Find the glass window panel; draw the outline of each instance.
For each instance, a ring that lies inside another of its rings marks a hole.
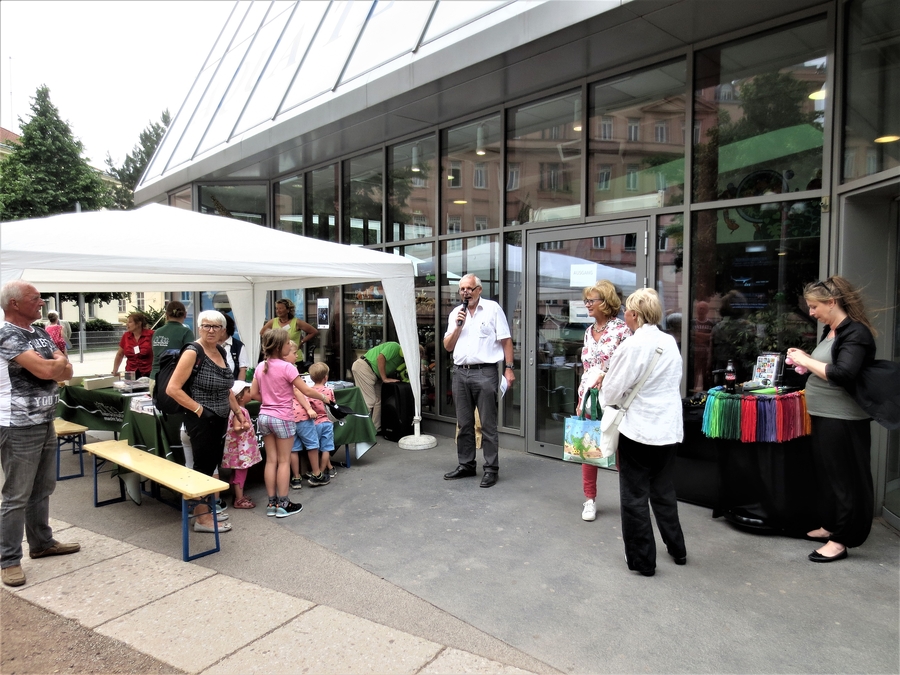
[[[169,205],[186,210],[192,210],[192,190],[190,186],[182,190],[170,195],[169,196]]]
[[[433,40],[466,24],[488,14],[504,5],[509,4],[510,0],[488,1],[482,1],[470,0],[466,2],[460,2],[444,0],[439,2],[427,31],[423,44]]]
[[[199,151],[202,152],[229,140],[233,128],[253,89],[278,37],[281,33],[290,12],[284,10],[281,14],[268,21],[259,31],[252,43],[211,124],[203,139]]]
[[[816,342],[816,322],[810,318],[802,296],[802,288],[809,280],[818,278],[820,247],[821,214],[818,200],[766,204],[762,206],[713,210],[692,213],[691,254],[691,308],[689,382],[694,391],[704,391],[715,385],[713,371],[725,368],[729,359],[734,361],[739,382],[749,380],[758,355],[764,351],[784,351],[789,347],[813,348]]]
[[[673,336],[680,348],[682,341],[682,325],[687,289],[684,283],[683,266],[683,214],[660,216],[657,224],[656,237],[656,269],[657,291],[661,301],[663,312],[662,329]]]
[[[420,36],[434,4],[433,0],[407,0],[403,2],[378,2],[372,15],[368,20],[353,55],[343,76],[343,83],[412,50]]]
[[[275,213],[275,219],[274,228],[289,232],[299,235],[304,235],[303,222],[304,189],[303,176],[300,175],[274,182]]]
[[[299,65],[301,60],[306,53],[310,42],[328,7],[328,2],[300,2],[290,19],[289,23],[268,64],[237,126],[236,133],[241,133],[263,122],[273,118]]]
[[[367,245],[381,243],[382,239],[381,234],[383,198],[383,151],[378,151],[345,161],[344,171],[345,187],[345,198],[343,242],[355,245]]]
[[[900,166],[900,39],[900,12],[896,3],[889,0],[859,0],[848,5],[847,85],[845,97],[844,156],[842,181],[883,171]],[[864,168],[857,163],[865,157]]]
[[[468,274],[474,274],[482,281],[482,296],[495,301],[499,300],[500,273],[499,268],[499,244],[497,236],[490,236],[488,243],[475,243],[483,239],[479,237],[471,237],[454,241],[441,241],[441,302],[439,332],[438,339],[442,340],[448,326],[450,313],[461,305],[458,290],[460,278]],[[455,417],[455,409],[451,396],[452,355],[446,354],[441,368],[446,396],[441,396],[439,406],[441,414]]]
[[[217,71],[214,78],[203,95],[191,121],[185,131],[168,167],[170,169],[193,158],[203,134],[210,123],[216,111],[229,84],[232,80],[249,44],[249,39],[227,53]]]
[[[497,220],[502,196],[500,189],[502,140],[500,116],[498,115],[442,131],[442,175],[448,189],[442,191],[441,200],[442,222],[447,223],[447,233],[476,231],[476,223],[487,223],[485,229],[499,226]]]
[[[211,67],[201,72],[189,93],[181,109],[167,130],[159,145],[150,165],[143,178],[145,181],[161,175],[166,168],[174,151],[189,124],[193,124],[191,118],[203,93],[216,69]]]
[[[341,354],[341,332],[343,320],[342,316],[343,312],[340,286],[317,287],[305,290],[305,318],[302,309],[304,305],[298,304],[297,315],[318,329],[318,336],[306,343],[306,361],[323,362],[329,367],[329,380],[339,380],[352,381],[349,364],[344,369]],[[329,309],[327,327],[320,327],[318,302],[320,298],[327,299]],[[346,359],[353,359],[353,354],[348,354]]]
[[[581,209],[581,123],[581,93],[579,91],[511,109],[508,114],[507,147],[509,167],[517,167],[517,188],[506,190],[506,220],[509,225],[581,217]],[[508,186],[512,181],[511,175],[506,178]]]
[[[820,91],[826,80],[827,31],[825,21],[821,20],[798,25],[775,33],[697,52],[693,114],[701,126],[699,142],[694,147],[694,199],[699,202],[820,188],[823,152],[824,111],[810,95]],[[731,84],[733,94],[729,100],[716,100],[723,84]]]
[[[308,187],[307,198],[307,212],[309,219],[306,235],[324,241],[338,242],[337,222],[339,199],[339,164],[334,164],[327,167],[309,172],[306,183]]]
[[[371,1],[359,1],[339,0],[331,3],[319,31],[282,107],[282,112],[289,110],[329,90],[334,87],[371,7]]]
[[[248,9],[244,19],[240,25],[233,41],[232,40],[231,48],[242,43],[251,38],[258,30],[270,6],[271,2],[253,2]]]
[[[263,226],[267,226],[267,187],[263,185],[207,185],[198,187],[199,211],[237,219]]]
[[[523,292],[522,262],[523,256],[521,230],[507,233],[505,240],[505,268],[503,272],[503,281],[504,289],[503,308],[510,327],[513,344],[516,381],[512,389],[500,402],[502,427],[517,429],[521,428],[522,378],[521,380],[522,366],[521,362],[522,338],[522,314]]]
[[[592,213],[596,214],[683,204],[684,172],[684,138],[674,138],[670,130],[683,128],[685,121],[686,64],[681,60],[666,65],[630,74],[593,86],[591,93],[592,106],[589,123],[590,134],[589,141],[591,183],[593,188]]]
[[[235,6],[219,36],[207,60],[207,67],[213,67],[219,59],[221,59],[228,47],[232,42],[236,32],[239,28],[250,7],[251,3],[235,3]]]
[[[388,152],[389,191],[388,216],[391,227],[390,237],[391,241],[409,240],[434,235],[434,229],[431,223],[435,212],[436,186],[433,178],[437,169],[435,136],[429,136],[415,141],[391,147]]]

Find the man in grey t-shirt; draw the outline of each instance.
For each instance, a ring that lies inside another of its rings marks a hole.
[[[26,580],[21,567],[23,531],[28,540],[31,558],[70,554],[80,550],[80,544],[56,542],[49,524],[49,498],[56,486],[56,435],[53,422],[58,398],[58,381],[70,378],[73,372],[71,364],[43,329],[32,326],[32,322],[40,318],[43,301],[34,285],[18,280],[7,283],[0,291],[0,305],[5,315],[5,323],[0,324],[0,458],[4,475],[0,513],[0,570],[5,586],[22,586]]]

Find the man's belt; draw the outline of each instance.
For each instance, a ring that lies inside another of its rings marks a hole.
[[[493,368],[497,368],[498,363],[481,363],[479,364],[458,365],[454,366],[458,369],[470,370],[475,369]]]

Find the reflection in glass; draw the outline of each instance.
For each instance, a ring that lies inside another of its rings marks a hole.
[[[471,232],[496,228],[501,196],[501,163],[502,141],[499,115],[445,130],[442,134],[441,180],[443,184],[441,196],[441,217],[445,233],[454,232]]]
[[[818,277],[821,218],[819,202],[785,202],[764,205],[761,209],[721,209],[694,213],[692,218],[690,364],[691,386],[694,391],[706,391],[715,384],[713,371],[724,369],[729,359],[734,361],[739,382],[749,380],[758,355],[764,351],[784,351],[789,347],[812,348],[816,341],[816,322],[810,318],[802,296],[802,286]]]
[[[334,87],[370,10],[373,0],[336,0],[328,5],[328,10],[305,59],[293,82],[281,109],[282,113],[310,100]]]
[[[236,219],[264,226],[268,225],[267,217],[267,187],[263,185],[245,185],[203,185],[198,187],[199,211]]]
[[[581,216],[581,183],[582,179],[581,156],[581,114],[576,118],[576,110],[581,110],[581,92],[577,91],[550,99],[510,109],[508,113],[506,221],[510,225],[532,222],[577,218]]]
[[[274,183],[275,211],[275,228],[284,231],[303,236],[303,214],[304,194],[303,175],[298,175],[290,178],[283,179]]]
[[[845,106],[844,146],[842,182],[900,166],[900,41],[896,38],[900,31],[900,13],[896,2],[889,0],[859,0],[848,4],[848,38]]]
[[[683,204],[684,172],[684,142],[686,67],[684,60],[621,77],[593,86],[589,141],[592,202],[592,213],[597,214],[642,208],[652,208]]]
[[[694,100],[694,199],[701,202],[822,188],[824,109],[823,102],[809,96],[820,91],[826,80],[827,31],[825,21],[818,20],[759,37],[697,52]]]
[[[339,165],[334,164],[327,167],[313,171],[308,173],[307,211],[309,219],[306,235],[324,241],[338,242],[336,226],[339,200],[339,181],[338,177]]]
[[[170,195],[168,205],[187,210],[192,210],[192,189],[189,187]]]
[[[350,159],[344,162],[345,196],[346,201],[343,219],[343,242],[355,245],[367,245],[381,243],[381,230],[383,195],[383,154],[380,150],[370,154]]]
[[[483,16],[506,4],[509,4],[509,0],[470,0],[466,2],[439,2],[428,27],[428,31],[423,41],[424,44]]]
[[[421,365],[422,391],[422,412],[436,412],[437,389],[436,374],[436,361],[439,354],[446,354],[442,347],[441,341],[443,333],[436,335],[436,325],[442,318],[437,316],[436,297],[436,273],[435,244],[430,242],[394,248],[394,253],[401,255],[412,261],[415,269],[415,300],[418,341],[425,351],[425,355]]]
[[[307,360],[326,363],[329,368],[329,380],[339,380],[352,381],[348,362],[347,369],[342,368],[341,349],[341,332],[343,317],[340,292],[340,285],[306,289],[305,319],[299,305],[297,314],[320,331],[313,340],[307,342]],[[318,328],[318,298],[327,298],[329,302],[329,322],[327,328]],[[352,359],[354,354],[348,353],[347,358]]]
[[[684,310],[684,294],[686,289],[683,283],[683,245],[684,241],[683,214],[659,216],[656,232],[656,267],[657,291],[661,301],[663,312],[662,329],[674,337],[677,343],[681,347]]]
[[[428,136],[418,140],[391,147],[389,151],[389,205],[388,222],[391,223],[390,241],[412,240],[424,236],[433,236],[434,230],[432,222],[436,197],[434,177],[437,165],[436,160],[436,140],[434,136]]]
[[[467,274],[473,274],[479,277],[482,283],[482,298],[499,301],[500,274],[499,267],[499,244],[496,236],[489,236],[487,243],[475,243],[480,237],[471,237],[457,241],[441,242],[441,287],[440,328],[438,337],[441,341],[449,325],[450,314],[459,308],[461,304],[458,289],[460,278]],[[443,375],[443,388],[447,395],[440,397],[439,409],[441,414],[455,417],[455,409],[451,396],[452,355],[447,354],[441,367]]]
[[[514,231],[507,234],[505,240],[505,252],[506,264],[503,273],[504,291],[504,300],[503,309],[509,324],[513,342],[515,371],[516,380],[511,391],[501,400],[501,425],[506,428],[521,429],[522,399],[522,391],[524,386],[522,357],[523,347],[522,321],[523,317],[522,309],[524,288],[521,261],[523,252],[521,231]]]

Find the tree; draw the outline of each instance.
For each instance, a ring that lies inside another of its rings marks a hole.
[[[77,201],[84,210],[97,210],[113,205],[110,190],[103,181],[98,171],[90,166],[82,156],[83,144],[73,136],[70,125],[60,118],[58,109],[51,103],[48,86],[42,85],[37,90],[31,104],[32,118],[22,126],[22,134],[12,153],[0,162],[0,219],[11,220],[44,216],[75,211]]]
[[[127,155],[121,167],[116,167],[111,156],[107,154],[106,163],[110,174],[117,178],[121,186],[113,189],[116,208],[124,210],[134,208],[134,189],[141,178],[151,159],[171,120],[169,110],[163,110],[159,123],[151,122],[141,133],[139,137],[139,144],[134,146],[131,153]]]

